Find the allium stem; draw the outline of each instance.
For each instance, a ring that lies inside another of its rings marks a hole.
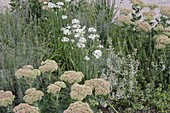
[[[109,106],[116,112],[114,113],[118,113],[118,112],[110,102],[109,101]]]
[[[56,96],[56,113],[58,113],[58,108],[59,102],[58,101],[59,93],[57,93]]]

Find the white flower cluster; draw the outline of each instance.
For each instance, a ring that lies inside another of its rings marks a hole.
[[[88,45],[88,49],[94,49],[94,45],[96,48],[100,48],[95,50],[94,51],[93,53],[92,53],[96,59],[100,58],[102,55],[102,51],[100,50],[98,49],[102,48],[103,48],[103,44],[102,46],[101,44],[98,38],[99,38],[99,36],[96,32],[98,31],[93,27],[89,27],[86,31],[86,26],[82,26],[81,27],[80,22],[78,19],[74,19],[71,21],[71,25],[67,25],[66,27],[62,27],[61,30],[62,31],[64,35],[62,39],[60,40],[63,42],[70,42],[76,45],[76,47],[81,48],[81,49],[87,47]],[[83,58],[88,61],[89,59],[90,61],[90,57],[87,55]]]
[[[57,8],[61,9],[62,7],[63,5],[64,7],[64,3],[62,2],[57,2],[56,4],[51,2],[49,2],[47,3],[48,7],[48,8],[53,9],[53,8]]]
[[[96,33],[97,30],[95,28],[91,27],[88,29],[89,34],[90,32],[91,34],[87,37],[93,40],[96,40],[94,39],[99,38],[99,35],[97,34]]]

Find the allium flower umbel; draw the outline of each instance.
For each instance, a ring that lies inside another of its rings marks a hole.
[[[37,69],[32,69],[34,68],[30,65],[26,65],[21,68],[17,70],[15,74],[18,79],[23,78],[21,77],[28,78],[35,78],[41,74],[39,70]]]
[[[81,72],[71,71],[65,71],[64,74],[61,75],[60,80],[71,83],[77,83],[81,81],[84,76],[85,75]]]
[[[87,95],[92,95],[92,90],[89,86],[85,85],[80,85],[77,83],[76,83],[72,85],[70,95],[72,99],[80,101],[84,99]]]
[[[11,91],[6,91],[0,90],[0,106],[8,107],[6,106],[11,105],[14,100],[15,96],[13,95]]]
[[[66,84],[65,83],[61,81],[58,81],[53,84],[51,84],[46,88],[48,89],[47,92],[50,93],[56,94],[56,93],[60,92],[61,88],[65,88],[66,86]]]
[[[26,90],[25,93],[25,97],[24,95],[23,99],[26,103],[31,104],[37,101],[42,99],[42,96],[44,96],[44,93],[42,92],[43,91],[37,90],[34,88],[30,88]]]
[[[101,50],[95,50],[93,53],[93,54],[96,58],[97,59],[101,57],[102,55],[102,54]]]
[[[23,103],[19,104],[19,105],[14,107],[13,112],[16,113],[40,113],[40,111],[38,107],[30,106],[31,105],[24,103]]]
[[[62,113],[93,113],[92,109],[90,107],[87,103],[84,103],[80,101],[77,101],[71,104],[70,105],[67,109],[68,110],[66,110]]]
[[[48,59],[44,62],[45,61],[41,62],[41,67],[40,65],[39,69],[42,73],[49,72],[53,72],[57,70],[58,69],[58,65],[54,60],[50,60]]]
[[[85,81],[85,85],[89,86],[92,90],[95,90],[95,95],[105,95],[109,94],[110,90],[109,91],[110,85],[110,83],[104,79],[99,78],[97,79],[98,78],[94,79],[88,80]]]

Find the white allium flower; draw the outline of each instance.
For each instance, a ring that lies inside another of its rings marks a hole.
[[[77,33],[73,36],[76,38],[80,37],[82,35],[79,33]]]
[[[77,24],[73,24],[73,26],[72,27],[76,29],[81,27],[81,25]]]
[[[57,5],[51,2],[48,2],[48,8],[56,8],[57,6]]]
[[[67,25],[69,26],[66,26],[67,29],[71,29],[71,26]]]
[[[84,34],[85,33],[83,29],[75,29],[75,32]]]
[[[98,39],[99,35],[95,34],[91,34],[87,37],[93,40],[97,37]]]
[[[87,56],[86,55],[84,59],[88,61],[89,60],[91,59]]]
[[[84,43],[87,41],[84,37],[81,37],[79,40],[79,42]]]
[[[71,2],[71,0],[65,0],[65,2]]]
[[[77,19],[73,19],[72,22],[72,24],[79,24],[81,22]]]
[[[60,40],[63,42],[69,42],[69,38],[65,37],[64,37]]]
[[[73,43],[76,41],[73,39],[69,40]]]
[[[68,29],[64,29],[63,32],[64,35],[71,35],[71,31]]]
[[[91,26],[88,30],[88,32],[95,33],[96,31],[96,29],[92,27]]]
[[[49,3],[45,1],[45,2],[42,3],[45,5],[47,5]]]
[[[67,19],[67,15],[62,15],[62,17],[61,15],[62,19]]]
[[[65,4],[62,2],[57,2],[56,4],[59,6],[63,6]]]
[[[80,42],[78,42],[77,45],[79,48],[84,48],[85,46],[86,45]]]
[[[96,47],[100,48],[104,48],[104,46],[100,44]]]
[[[86,28],[86,26],[82,26],[84,27],[81,29],[85,30]]]
[[[101,50],[95,50],[93,53],[93,54],[96,58],[97,59],[101,57],[102,55],[102,54]]]

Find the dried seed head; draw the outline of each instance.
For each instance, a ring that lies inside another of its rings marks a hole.
[[[60,80],[71,83],[77,83],[81,81],[84,76],[82,72],[70,71],[65,71],[64,74],[61,75]]]
[[[84,103],[80,101],[77,101],[71,104],[70,105],[67,109],[68,110],[66,110],[62,113],[93,113],[93,112],[90,107],[87,103]]]
[[[41,62],[41,67],[40,65],[39,69],[41,73],[49,72],[53,72],[57,70],[58,69],[58,65],[54,60],[50,60],[48,59],[44,62],[45,61]]]

